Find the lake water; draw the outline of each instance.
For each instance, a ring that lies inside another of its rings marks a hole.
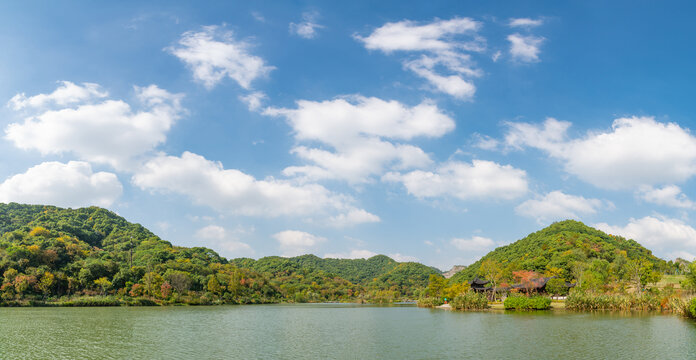
[[[696,323],[671,315],[553,312],[521,313],[517,312],[456,312],[418,308],[414,306],[392,306],[388,307],[333,304],[308,304],[304,305],[262,305],[195,307],[45,308],[0,308],[0,359],[48,359],[52,358],[81,359],[400,359],[450,359],[454,358],[497,359],[542,358],[583,359],[696,359]]]

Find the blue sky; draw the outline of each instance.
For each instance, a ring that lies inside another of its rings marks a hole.
[[[571,218],[638,241],[663,258],[693,258],[696,251],[693,190],[696,173],[696,141],[692,95],[694,49],[684,41],[693,36],[689,3],[611,2],[456,2],[420,3],[355,1],[347,3],[305,2],[167,2],[103,4],[34,2],[0,4],[0,129],[0,200],[74,207],[99,204],[149,228],[175,245],[212,247],[226,257],[313,254],[325,257],[367,257],[380,252],[402,261],[415,260],[444,269],[456,264],[468,264],[494,248],[514,241],[554,221]]]

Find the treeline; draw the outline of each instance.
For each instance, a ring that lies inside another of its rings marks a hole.
[[[421,296],[431,274],[439,274],[438,270],[416,263],[399,263],[385,256],[376,256],[370,259],[323,259],[310,255],[292,258],[268,257],[257,260],[241,258],[229,261],[210,249],[201,247],[189,248],[175,246],[161,239],[140,225],[130,223],[118,215],[101,208],[63,209],[56,207],[12,204],[0,204],[0,304],[10,305],[31,302],[76,304],[76,297],[110,297],[114,303],[186,303],[190,304],[349,301],[387,302]],[[104,302],[95,300],[95,305]]]

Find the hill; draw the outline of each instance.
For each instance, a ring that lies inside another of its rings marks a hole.
[[[478,274],[482,263],[488,260],[492,260],[502,264],[512,270],[525,270],[534,271],[541,274],[553,274],[570,281],[574,281],[573,266],[581,263],[581,267],[598,266],[609,267],[613,264],[630,260],[644,260],[650,262],[657,268],[665,268],[665,261],[654,256],[652,252],[635,241],[618,236],[610,235],[577,221],[568,220],[555,223],[522,239],[508,245],[497,248],[453,276],[449,281],[456,282],[464,282],[472,279]]]
[[[157,302],[214,303],[247,303],[293,301],[391,301],[418,295],[427,286],[428,276],[440,271],[418,263],[399,263],[383,254],[368,259],[322,259],[313,255],[305,255],[292,258],[268,257],[257,260],[242,258],[229,261],[208,248],[174,246],[140,225],[132,223],[112,212],[98,207],[64,209],[52,206],[11,204],[0,204],[0,305],[33,301],[48,301],[101,294],[115,297],[121,303],[143,298]]]
[[[400,263],[384,255],[377,255],[367,259],[348,259],[320,258],[314,255],[304,255],[288,258],[273,256],[261,258],[257,260],[246,258],[233,259],[229,262],[239,267],[247,268],[266,275],[272,278],[281,278],[294,274],[306,272],[320,274],[333,278],[339,278],[344,279],[353,284],[359,285],[375,292],[382,291],[393,291],[400,294],[409,296],[415,294],[415,290],[427,287],[429,274],[440,274],[439,270],[417,263],[410,262]]]

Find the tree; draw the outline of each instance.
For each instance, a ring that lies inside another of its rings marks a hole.
[[[43,276],[40,279],[39,283],[39,287],[43,294],[45,299],[50,294],[52,286],[53,286],[55,277],[52,273],[48,272],[45,272]]]
[[[207,284],[207,290],[212,293],[218,295],[220,295],[222,291],[222,288],[215,274],[212,274]]]
[[[145,291],[148,295],[153,296],[157,295],[163,282],[163,278],[158,274],[154,272],[146,272],[141,281],[143,285]]]
[[[101,277],[101,278],[94,280],[94,282],[102,291],[102,295],[105,295],[107,289],[111,287],[112,283],[105,277]]]
[[[523,288],[530,292],[533,287],[534,289],[535,285],[533,280],[537,279],[541,276],[539,274],[533,271],[523,270],[518,271],[513,271],[513,276],[516,281],[517,282],[522,285]]]
[[[553,278],[548,280],[546,284],[546,291],[550,294],[559,296],[568,295],[568,289],[565,285],[565,280],[561,278]]]
[[[447,279],[442,276],[434,274],[429,275],[428,292],[430,297],[441,297],[443,289],[444,289],[447,283]]]
[[[643,260],[632,260],[627,263],[626,272],[628,279],[633,285],[638,293],[641,294],[646,285],[650,283],[657,283],[661,278],[662,274],[653,270],[653,263]]]
[[[486,259],[481,265],[479,269],[479,275],[483,277],[490,282],[491,286],[493,290],[490,295],[490,301],[496,296],[498,286],[504,277],[505,273],[503,266],[498,262],[491,259]]]
[[[171,270],[166,273],[165,276],[166,281],[169,283],[178,294],[183,294],[188,291],[191,285],[191,278],[189,273],[181,271],[175,270]]]
[[[696,261],[689,263],[685,270],[684,270],[686,277],[686,279],[682,282],[682,286],[687,289],[692,290],[696,290]]]

